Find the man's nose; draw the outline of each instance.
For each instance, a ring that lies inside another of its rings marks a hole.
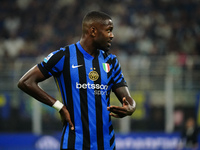
[[[113,31],[110,36],[111,38],[115,38],[114,37]]]

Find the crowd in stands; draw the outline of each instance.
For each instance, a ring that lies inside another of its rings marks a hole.
[[[187,56],[200,56],[200,0],[0,0],[0,73],[1,87],[0,92],[10,89],[16,88],[16,84],[11,82],[13,82],[18,68],[12,69],[12,67],[5,65],[13,65],[8,63],[3,63],[7,60],[15,60],[19,58],[34,58],[40,56],[45,56],[49,53],[61,47],[75,42],[79,40],[81,35],[82,30],[81,24],[83,16],[89,11],[95,10],[105,12],[112,17],[114,24],[114,38],[111,50],[114,54],[118,52],[118,56],[124,55],[128,57],[131,56],[129,59],[125,58],[129,63],[122,69],[133,70],[135,77],[130,79],[130,88],[134,89],[139,87],[149,88],[146,80],[142,80],[142,84],[140,86],[140,78],[143,73],[153,77],[153,69],[158,68],[157,70],[164,70],[166,62],[154,59],[150,61],[148,56],[170,56],[168,60],[168,67],[171,72],[176,72],[179,78],[185,80],[188,74],[182,73],[187,68],[195,68],[193,64],[193,59],[187,59],[187,67],[185,67]],[[8,124],[14,120],[14,122],[20,122],[19,117],[25,126],[18,125],[22,131],[31,126],[23,122],[23,117],[16,115],[19,108],[15,106],[15,102],[16,95],[13,95],[14,102],[12,119],[8,120]],[[199,74],[190,77],[185,84],[186,89],[195,89],[194,86],[199,91],[200,80],[199,79]],[[156,75],[151,79],[152,85],[160,90],[162,83],[154,81],[160,80],[164,81],[166,71],[160,72],[155,72]],[[18,128],[9,126],[5,123],[0,125],[2,131]],[[150,122],[156,122],[157,117],[164,119],[163,115],[156,115],[160,113],[156,111],[155,120]],[[200,70],[200,59],[197,57],[196,70]],[[153,124],[151,129],[161,129]],[[163,124],[156,124],[163,128],[164,122],[160,121]],[[141,125],[147,125],[143,121]],[[18,124],[12,124],[10,125],[17,126]],[[157,74],[160,76],[157,78]],[[20,100],[22,99],[20,94]],[[2,122],[0,116],[0,122]],[[30,123],[29,119],[27,122]],[[139,55],[143,57],[138,57]],[[136,78],[138,73],[138,78]],[[43,118],[48,119],[48,117]]]
[[[81,31],[81,22],[83,17],[88,11],[95,10],[103,11],[109,14],[113,18],[114,24],[114,34],[115,36],[112,48],[115,52],[121,51],[125,52],[129,55],[143,54],[148,55],[165,55],[171,52],[182,53],[188,55],[200,55],[200,0],[122,0],[124,1],[117,0],[102,0],[100,1],[94,0],[30,0],[1,0],[0,5],[0,57],[7,57],[11,58],[22,57],[32,57],[40,55],[45,55],[52,51],[56,50],[65,45],[70,44],[80,39]]]

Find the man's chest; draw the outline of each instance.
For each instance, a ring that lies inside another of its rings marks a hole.
[[[82,63],[74,61],[71,61],[70,64],[69,69],[72,83],[78,83],[76,82],[83,84],[88,84],[89,87],[94,88],[94,85],[92,84],[106,85],[110,82],[112,73],[112,66],[110,63],[100,59],[101,60],[89,60],[85,59]],[[93,85],[91,86],[89,86],[89,85]]]

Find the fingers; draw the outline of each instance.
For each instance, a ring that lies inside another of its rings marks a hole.
[[[127,103],[126,97],[123,97],[122,101],[124,102],[122,103]]]
[[[125,114],[127,112],[127,108],[125,107],[113,106],[111,106],[106,109],[109,111],[115,113],[121,113]]]
[[[65,119],[63,121],[62,119],[63,125],[64,125],[68,123],[69,124],[69,128],[72,130],[74,130],[74,126],[72,122],[70,121],[72,120],[68,121]]]
[[[60,112],[61,117],[63,124],[68,123],[69,123],[69,126],[71,130],[74,130],[74,126],[71,120],[70,115],[67,109],[64,107]]]
[[[68,118],[65,118],[65,120],[68,124],[69,122],[69,126],[71,130],[74,130],[74,126],[72,122],[70,117],[66,117]]]
[[[126,99],[126,97],[123,97],[122,102],[123,100],[123,106],[125,104],[126,105],[130,105],[130,104]]]
[[[127,116],[127,109],[125,107],[113,106],[109,106],[111,107],[107,107],[107,110],[111,112],[110,115],[111,116],[115,117],[116,118],[121,118]]]
[[[72,130],[74,130],[74,126],[72,122],[70,121],[72,120],[68,121],[66,119],[63,121],[63,125],[68,123],[69,124],[69,128]]]
[[[112,116],[116,118],[122,118],[126,116],[125,114],[118,114],[110,113],[110,116]]]
[[[120,118],[119,115],[112,113],[110,113],[110,116],[112,116],[116,118]]]
[[[70,120],[69,125],[70,129],[73,130],[74,130],[74,126],[72,122]]]
[[[130,104],[126,99],[126,97],[123,97],[122,102],[123,100],[123,106],[122,107],[120,106],[113,106],[107,107],[107,110],[111,112],[110,115],[111,116],[115,117],[116,118],[121,118],[131,114],[133,113],[130,113],[130,108],[129,110]]]
[[[68,123],[71,130],[74,130],[74,126],[72,122],[70,121],[72,120],[64,119],[66,118],[62,119],[63,125],[66,125]]]

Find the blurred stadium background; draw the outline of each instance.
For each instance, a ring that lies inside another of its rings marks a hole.
[[[114,38],[111,52],[117,55],[120,61],[124,75],[128,83],[131,94],[137,102],[137,110],[132,116],[122,119],[113,119],[117,141],[117,149],[174,149],[177,147],[181,132],[186,120],[190,117],[194,118],[199,128],[200,126],[200,14],[200,0],[108,0],[91,0],[1,0],[0,3],[0,149],[6,150],[11,149],[28,150],[59,149],[60,133],[62,129],[58,113],[53,109],[37,102],[22,92],[17,87],[17,83],[19,79],[29,68],[38,63],[50,52],[58,49],[62,46],[75,42],[80,39],[81,29],[81,21],[86,12],[93,10],[99,10],[110,14],[113,19],[114,25]],[[51,95],[60,98],[52,78],[40,85]],[[112,94],[111,101],[112,105],[118,103]]]

